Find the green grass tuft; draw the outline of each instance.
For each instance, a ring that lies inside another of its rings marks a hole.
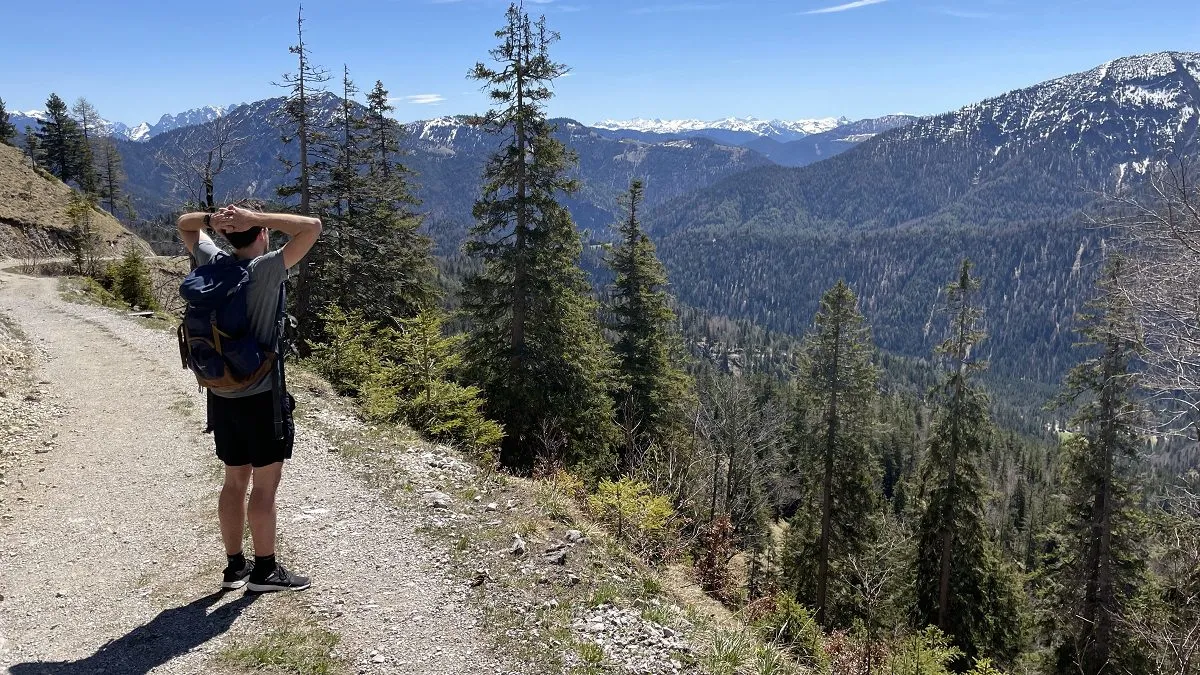
[[[226,663],[255,672],[262,671],[292,675],[342,675],[348,671],[345,663],[331,653],[340,640],[340,636],[309,623],[298,625],[288,625],[272,630],[251,642],[234,644],[221,653],[221,659]]]

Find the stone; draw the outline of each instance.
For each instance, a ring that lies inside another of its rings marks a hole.
[[[480,568],[476,570],[474,575],[470,584],[473,587],[477,587],[482,585],[490,579],[490,576],[488,572],[485,568]]]
[[[566,565],[567,552],[564,549],[553,553],[547,554],[544,556],[547,563],[555,565]]]
[[[565,537],[566,541],[574,543],[582,542],[585,538],[583,534],[580,530],[575,529],[571,529],[566,532]]]
[[[427,507],[443,509],[449,508],[454,500],[448,495],[439,491],[430,491],[423,496]]]
[[[525,554],[527,550],[527,546],[525,541],[518,533],[514,533],[512,541],[512,545],[510,552],[514,555],[521,555]]]

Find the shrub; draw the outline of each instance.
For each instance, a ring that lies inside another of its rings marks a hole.
[[[565,522],[569,522],[571,518],[570,508],[573,503],[586,506],[587,489],[581,480],[566,470],[558,469],[549,476],[536,482],[535,496],[540,510],[549,518]]]
[[[321,316],[325,330],[325,341],[314,345],[311,362],[315,370],[331,383],[338,392],[344,395],[358,395],[379,366],[378,337],[379,328],[376,323],[366,320],[360,312],[347,313],[335,305],[330,305]]]
[[[675,514],[668,497],[653,493],[648,484],[628,478],[622,478],[615,482],[606,479],[601,481],[595,494],[588,498],[588,506],[593,515],[612,530],[616,538],[627,544],[631,550],[651,562],[663,561],[671,549],[675,534]]]
[[[950,638],[937,628],[930,626],[912,635],[901,642],[888,660],[889,675],[950,675],[949,665],[962,656],[962,652],[951,644]]]
[[[970,671],[968,671],[967,675],[1003,675],[1004,672],[995,667],[990,659],[984,658],[978,660]]]
[[[729,564],[736,552],[732,522],[728,515],[723,515],[702,528],[697,543],[697,550],[694,560],[694,565],[700,585],[710,595],[724,602],[731,600],[734,587],[732,582]]]
[[[340,393],[358,396],[365,414],[372,419],[389,422],[402,421],[437,441],[458,443],[474,450],[494,448],[504,436],[502,426],[484,416],[479,389],[458,384],[449,379],[449,373],[457,366],[459,337],[443,337],[442,332],[443,314],[429,309],[411,319],[402,320],[400,330],[382,327],[357,312],[348,313],[331,305],[322,316],[325,326],[326,341],[314,346],[313,362],[319,372],[331,382]]]
[[[823,646],[823,633],[807,609],[788,594],[778,594],[772,598],[773,606],[766,614],[757,620],[756,625],[763,634],[781,646],[785,647],[803,664],[820,673],[828,673],[830,669],[829,658]]]
[[[868,639],[861,623],[857,623],[852,631],[840,630],[833,631],[825,641],[825,651],[829,658],[830,672],[840,675],[865,675],[881,672],[880,666],[887,663],[888,653],[886,641]]]
[[[142,250],[131,244],[126,248],[121,261],[111,272],[114,293],[131,307],[138,307],[148,310],[156,310],[159,306],[153,295],[150,273]]]

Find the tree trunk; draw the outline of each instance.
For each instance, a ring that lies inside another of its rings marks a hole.
[[[516,101],[515,134],[518,156],[515,237],[515,248],[517,252],[517,258],[513,284],[513,311],[510,341],[510,368],[515,372],[521,368],[524,354],[525,338],[525,326],[527,311],[527,282],[526,229],[528,224],[527,203],[527,190],[526,141],[524,125],[524,71],[528,57],[528,44],[522,43],[516,77]]]
[[[827,602],[831,529],[832,523],[832,499],[834,460],[838,423],[838,387],[840,362],[841,316],[834,325],[833,348],[833,361],[830,373],[830,402],[827,415],[827,427],[822,496],[822,508],[821,531],[819,546],[817,604],[817,621],[822,627],[827,627]]]

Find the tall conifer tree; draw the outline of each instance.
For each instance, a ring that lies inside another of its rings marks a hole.
[[[1067,509],[1063,555],[1057,581],[1063,593],[1061,610],[1057,615],[1063,623],[1063,640],[1058,651],[1058,672],[1085,675],[1138,671],[1137,645],[1124,626],[1131,600],[1143,580],[1145,556],[1141,544],[1144,538],[1130,484],[1135,477],[1140,443],[1135,427],[1143,413],[1133,397],[1137,374],[1130,368],[1137,351],[1135,318],[1130,303],[1118,287],[1123,261],[1114,255],[1098,284],[1100,295],[1088,305],[1090,311],[1080,317],[1085,344],[1099,351],[1070,372],[1063,399],[1082,402],[1071,424],[1081,431],[1065,444],[1066,458],[1064,470]]]
[[[557,200],[578,188],[568,173],[576,158],[550,134],[554,128],[545,119],[544,104],[552,95],[550,84],[568,69],[550,58],[549,47],[560,37],[547,29],[544,17],[533,23],[521,7],[513,3],[507,11],[505,26],[495,34],[501,43],[491,51],[496,67],[478,63],[469,76],[483,82],[495,107],[481,120],[482,126],[508,140],[487,162],[481,199],[473,207],[476,222],[465,250],[483,264],[483,271],[466,281],[463,304],[473,324],[465,346],[467,373],[486,392],[489,416],[503,423],[506,431],[500,460],[511,468],[528,471],[539,455],[600,471],[611,471],[615,427],[609,390],[613,360],[601,335],[588,280],[578,264],[582,246],[570,212]]]
[[[16,128],[11,122],[10,115],[6,109],[4,101],[0,97],[0,143],[12,145],[12,140],[16,134]]]
[[[371,321],[399,326],[401,320],[413,316],[436,299],[430,240],[419,233],[420,219],[410,208],[416,203],[406,179],[408,172],[399,161],[399,144],[395,136],[398,125],[386,116],[391,110],[385,89],[377,82],[366,109],[352,99],[359,92],[344,68],[342,99],[339,107],[327,201],[321,208],[331,220],[326,253],[320,257],[322,284],[313,292],[320,295],[318,305],[334,302],[346,312],[357,311]]]
[[[827,627],[849,623],[849,598],[852,594],[846,562],[850,556],[860,555],[876,537],[880,470],[871,450],[872,407],[878,374],[871,361],[873,349],[867,324],[857,308],[857,297],[845,282],[840,281],[821,298],[815,330],[805,341],[806,378],[802,385],[807,419],[801,426],[810,430],[810,435],[801,441],[801,466],[806,466],[803,503],[793,521],[787,548],[787,572],[799,600],[816,608],[818,622]]]
[[[102,134],[101,119],[97,110],[89,101],[81,97],[72,106],[71,112],[80,134],[75,140],[74,162],[75,166],[74,172],[81,187],[87,194],[99,194],[100,182],[96,168],[94,146]]]
[[[615,350],[623,386],[617,402],[618,417],[625,432],[621,450],[621,466],[625,471],[633,468],[639,454],[650,444],[663,444],[679,421],[677,406],[685,396],[686,376],[675,362],[672,341],[675,334],[676,318],[668,303],[666,273],[655,252],[655,246],[643,230],[639,221],[639,212],[644,196],[643,182],[633,180],[626,198],[627,217],[619,226],[620,237],[607,261],[616,276],[611,309],[615,321],[612,328],[618,336]]]
[[[314,206],[320,199],[321,188],[315,175],[329,169],[314,153],[317,147],[328,141],[328,133],[322,126],[320,105],[324,91],[323,86],[330,78],[327,71],[311,62],[310,52],[304,40],[303,9],[301,4],[297,16],[297,43],[288,49],[297,59],[297,70],[283,75],[283,80],[279,85],[288,91],[283,108],[283,115],[286,126],[283,138],[285,145],[296,140],[298,153],[295,161],[283,160],[288,173],[296,173],[294,181],[277,189],[280,197],[297,197],[299,214],[307,216],[315,215]],[[295,280],[294,311],[302,334],[309,331],[321,309],[314,304],[312,296],[313,265],[318,261],[311,255],[309,260],[299,266]],[[302,352],[306,344],[301,341]]]
[[[950,636],[968,659],[981,653],[1004,659],[1014,655],[1020,636],[1019,606],[1011,582],[986,531],[984,517],[984,480],[979,464],[992,439],[987,396],[975,386],[974,377],[987,365],[977,358],[976,347],[986,336],[980,328],[982,313],[975,301],[979,283],[971,275],[971,262],[963,260],[957,280],[946,289],[950,322],[949,335],[935,351],[946,361],[947,372],[939,388],[939,407],[932,428],[923,470],[926,505],[918,526],[917,583],[917,611],[921,622],[935,625]]]
[[[432,240],[420,232],[422,218],[412,210],[418,204],[411,181],[412,174],[404,164],[399,138],[400,126],[389,115],[394,109],[388,101],[388,92],[379,80],[367,96],[367,108],[358,120],[358,130],[362,137],[364,161],[369,188],[357,234],[363,245],[356,248],[357,261],[370,277],[378,281],[374,286],[380,289],[379,298],[390,314],[399,317],[413,316],[436,301],[439,294],[435,281],[436,273],[432,260]]]
[[[117,217],[117,204],[125,204],[123,188],[126,177],[122,165],[122,159],[114,141],[110,138],[102,138],[97,141],[99,171],[98,178],[98,194],[112,216]]]
[[[77,178],[75,171],[78,164],[76,157],[78,151],[80,134],[78,127],[69,114],[66,103],[56,94],[52,93],[46,103],[45,117],[38,120],[38,137],[47,169],[65,183]]]

